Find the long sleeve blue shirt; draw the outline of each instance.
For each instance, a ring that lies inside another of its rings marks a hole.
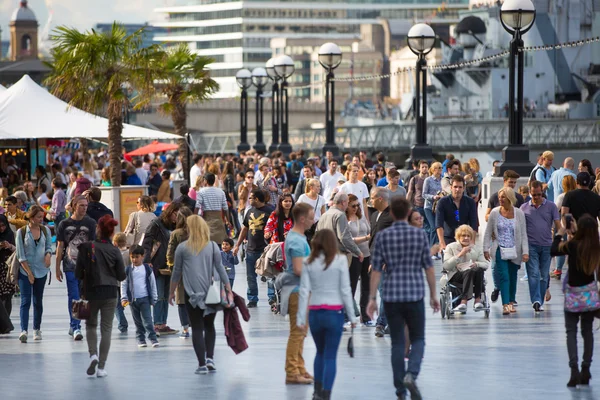
[[[29,267],[35,278],[43,278],[48,274],[49,270],[45,265],[44,260],[46,254],[51,254],[51,235],[47,227],[41,226],[40,238],[36,243],[30,230],[29,224],[17,231],[16,238],[16,248],[18,260],[21,262],[27,262]],[[22,267],[21,266],[20,272],[24,275],[28,275]],[[26,229],[24,241],[21,229]],[[46,234],[42,231],[46,229]]]

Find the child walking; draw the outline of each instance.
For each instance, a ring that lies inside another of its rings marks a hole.
[[[123,259],[124,265],[129,265],[131,261],[130,260],[129,251],[127,247],[127,239],[125,233],[116,233],[113,238],[113,245],[119,249],[121,253]],[[117,319],[118,323],[118,328],[121,333],[127,333],[128,329],[128,322],[124,313],[124,308],[120,301],[116,305],[115,315]],[[120,286],[119,287],[119,299],[122,298]]]
[[[230,286],[233,288],[234,281],[235,277],[235,267],[239,262],[238,257],[231,251],[234,245],[233,239],[229,238],[223,239],[222,246],[221,255],[222,259],[222,263],[225,268],[230,282]]]
[[[125,307],[131,303],[131,310],[135,325],[138,342],[138,347],[147,347],[146,340],[146,334],[150,340],[153,348],[160,346],[155,331],[151,311],[151,306],[155,305],[158,299],[156,283],[154,275],[151,267],[143,263],[144,251],[143,247],[134,244],[130,249],[130,253],[131,265],[126,268],[126,278],[121,284],[121,291],[122,293],[121,304]]]

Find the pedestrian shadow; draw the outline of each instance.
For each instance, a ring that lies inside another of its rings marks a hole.
[[[569,389],[571,395],[571,399],[574,400],[596,400],[595,394],[591,386],[585,386],[574,389]]]

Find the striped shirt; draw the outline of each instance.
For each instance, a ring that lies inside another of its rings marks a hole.
[[[227,202],[225,194],[223,190],[219,188],[215,187],[205,187],[200,190],[197,194],[196,208],[202,211],[200,212],[209,211],[215,211],[228,210]]]
[[[429,240],[424,230],[410,226],[406,221],[397,221],[390,227],[378,233],[375,239],[375,244],[372,256],[372,266],[375,271],[382,272],[385,264],[385,274],[382,285],[382,297],[384,302],[415,302],[423,299],[425,294],[424,285],[423,269],[433,268],[433,263],[430,255]]]

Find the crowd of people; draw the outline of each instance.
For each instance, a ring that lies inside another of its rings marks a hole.
[[[553,168],[554,153],[542,152],[526,183],[517,187],[520,176],[513,170],[503,172],[503,187],[488,199],[485,221],[479,220],[483,176],[477,158],[462,162],[449,153],[444,162],[415,160],[410,171],[402,172],[380,152],[371,159],[366,153],[306,157],[302,149],[286,157],[279,151],[268,157],[251,151],[237,155],[194,155],[188,181],[174,194],[172,180],[183,177],[179,160],[171,155],[124,160],[120,167],[125,185],[148,185],[148,195],[141,196],[121,233],[115,234],[119,221],[102,201],[101,186],[110,186],[110,167],[102,150],[73,155],[61,150],[51,154],[51,168],[37,167],[35,181],[22,181],[22,173],[8,161],[0,218],[0,314],[11,315],[11,301],[17,289],[20,294],[20,342],[29,341],[29,313],[33,299],[33,340],[42,340],[43,294],[55,253],[55,278],[67,286],[69,333],[76,341],[83,340],[81,307],[87,308],[86,333],[90,356],[87,374],[105,377],[114,314],[120,333],[130,328],[123,309],[130,307],[138,347],[159,347],[159,337],[178,334],[184,339],[191,337],[198,362],[197,374],[215,373],[215,313],[224,311],[228,344],[238,352],[247,348],[236,309],[250,319],[249,309],[259,306],[258,272],[265,257],[280,261],[280,268],[267,283],[267,299],[272,312],[288,315],[290,327],[285,364],[286,384],[314,384],[314,399],[330,399],[336,372],[336,356],[343,332],[359,325],[373,327],[376,338],[390,334],[395,388],[398,399],[421,397],[416,383],[425,348],[425,281],[429,289],[430,307],[440,310],[433,266],[439,259],[448,281],[463,289],[452,311],[467,314],[470,299],[476,312],[483,310],[484,272],[491,267],[493,280],[492,303],[501,298],[503,316],[515,313],[518,270],[525,265],[532,311],[539,314],[550,297],[550,277],[560,279],[568,256],[568,277],[564,279],[565,299],[590,292],[600,260],[597,219],[600,215],[600,177],[587,159],[580,161],[576,172],[574,159],[566,158],[561,169]],[[589,383],[593,336],[591,323],[600,305],[597,288],[588,308],[564,304],[571,372],[570,386]],[[313,377],[305,367],[302,344],[309,328],[317,349]],[[234,292],[236,267],[244,260],[247,284],[246,302]],[[584,340],[583,364],[578,368],[576,336],[579,319]],[[176,304],[181,328],[175,330],[167,324],[170,305]],[[12,331],[10,324],[0,317],[0,334]],[[552,257],[556,257],[555,270],[550,272]],[[99,348],[96,326],[101,325]],[[358,304],[354,299],[360,286]]]

